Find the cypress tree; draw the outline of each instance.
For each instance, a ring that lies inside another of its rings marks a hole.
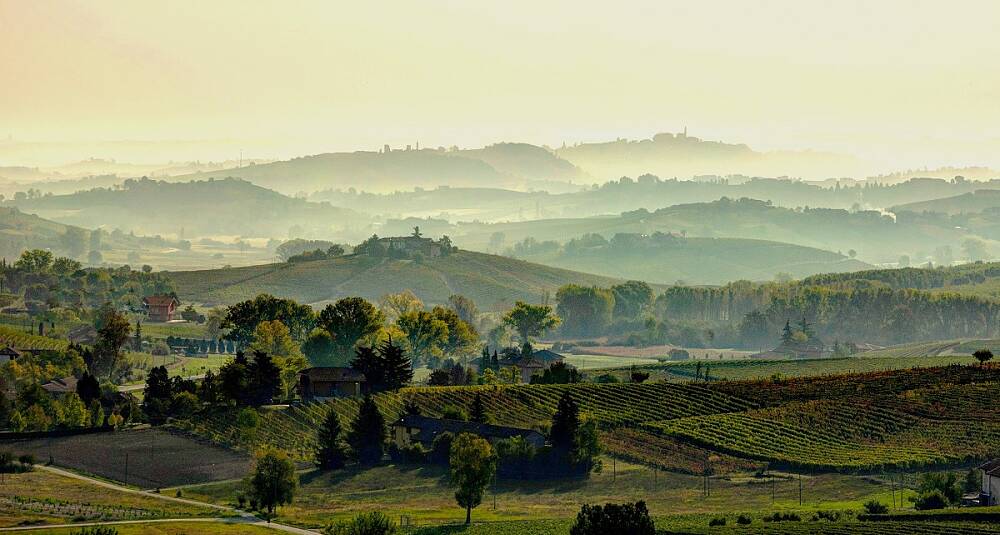
[[[341,424],[336,411],[330,410],[327,415],[323,424],[318,432],[318,446],[316,454],[316,462],[319,467],[326,469],[338,469],[343,467],[347,456],[347,452],[341,438],[342,432]]]
[[[550,431],[550,439],[553,447],[564,452],[568,452],[572,450],[575,438],[580,425],[579,412],[579,407],[573,399],[569,392],[565,392],[560,399],[558,403],[556,412],[553,419]]]
[[[366,395],[360,406],[358,414],[352,424],[347,440],[353,451],[354,456],[360,463],[369,465],[378,463],[384,454],[387,435],[384,418],[370,395]]]
[[[412,383],[413,373],[411,358],[407,357],[402,347],[395,345],[390,338],[379,346],[378,351],[383,370],[384,386],[387,390],[397,390]]]
[[[481,393],[477,392],[470,406],[470,421],[483,424],[488,423],[488,415],[482,399]]]

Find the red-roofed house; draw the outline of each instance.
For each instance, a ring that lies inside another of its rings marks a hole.
[[[165,295],[154,295],[143,298],[143,303],[147,309],[148,320],[155,322],[168,322],[173,320],[176,310],[180,303],[176,297]]]

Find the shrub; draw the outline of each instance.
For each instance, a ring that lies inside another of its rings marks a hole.
[[[709,522],[709,526],[712,527],[721,526],[725,526],[728,520],[724,517],[713,517]]]
[[[801,517],[795,513],[782,513],[776,512],[771,515],[763,518],[764,522],[773,522],[796,521],[801,521]]]
[[[449,464],[451,445],[454,439],[454,435],[449,432],[442,432],[433,440],[432,447],[430,454],[430,461],[436,464]]]
[[[570,531],[570,535],[655,535],[655,527],[650,517],[644,501],[634,503],[597,505],[584,505],[578,514],[575,522]]]
[[[812,521],[827,520],[831,522],[836,522],[840,520],[842,515],[839,511],[818,511],[813,517]],[[868,505],[873,503],[880,507],[885,508],[881,503],[874,500],[872,500],[865,504],[866,512],[868,509]],[[869,513],[872,514],[883,514],[881,513]]]
[[[465,409],[451,405],[442,408],[442,418],[447,419],[457,420],[468,421],[469,417],[467,412]]]
[[[874,499],[867,502],[863,504],[866,514],[888,514],[888,507],[880,502]]]
[[[736,520],[737,524],[742,525],[748,525],[752,523],[752,518],[748,515],[744,514],[740,514]]]
[[[327,527],[324,531],[327,535],[391,535],[397,533],[397,527],[393,521],[386,515],[380,512],[376,511],[372,512],[357,514],[353,519],[335,524]]]
[[[939,490],[934,490],[922,494],[914,500],[914,508],[918,510],[927,510],[942,509],[948,506],[948,500],[944,493]]]
[[[72,532],[68,535],[118,535],[118,532],[116,528],[108,526],[100,526],[96,527],[86,527]]]

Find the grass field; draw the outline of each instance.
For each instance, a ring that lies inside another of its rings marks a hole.
[[[229,450],[157,429],[141,429],[52,438],[14,441],[4,441],[0,447],[22,454],[32,454],[40,462],[47,462],[51,457],[55,465],[93,474],[108,479],[147,489],[243,477],[251,464],[248,457]]]
[[[186,522],[152,523],[114,526],[119,535],[255,535],[274,535],[281,532],[266,527],[239,523],[230,524],[215,522],[186,521]],[[34,530],[25,533],[41,535],[71,535],[76,530],[72,528],[53,528],[51,529]]]
[[[0,527],[34,524],[49,524],[101,520],[127,520],[175,517],[220,516],[219,510],[163,500],[131,493],[120,492],[40,469],[31,472],[18,474],[5,474],[0,489]]]
[[[832,474],[802,478],[803,505],[799,505],[799,479],[789,476],[775,480],[773,502],[771,484],[748,475],[730,478],[712,478],[710,496],[703,496],[701,477],[663,472],[619,460],[605,459],[603,471],[584,480],[528,481],[499,481],[495,489],[496,505],[494,510],[494,490],[487,491],[482,504],[472,513],[476,521],[523,520],[555,520],[560,525],[578,512],[581,504],[645,500],[654,515],[699,514],[738,510],[752,511],[767,508],[780,510],[861,509],[861,503],[874,497],[888,502],[889,487],[875,479]],[[435,467],[384,466],[363,471],[351,468],[336,472],[310,472],[302,474],[296,503],[279,509],[279,521],[306,526],[321,526],[333,519],[341,519],[362,511],[379,510],[398,520],[402,514],[418,525],[461,522],[465,512],[455,504],[452,488],[448,487],[446,470]],[[185,496],[226,505],[233,500],[237,484],[225,482],[183,489]]]

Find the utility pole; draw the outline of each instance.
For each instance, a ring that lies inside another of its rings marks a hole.
[[[127,486],[128,476],[128,454],[126,451],[125,455],[125,459],[124,478],[124,485]]]
[[[798,475],[799,485],[799,504],[801,507],[802,503],[802,478],[801,474]]]

